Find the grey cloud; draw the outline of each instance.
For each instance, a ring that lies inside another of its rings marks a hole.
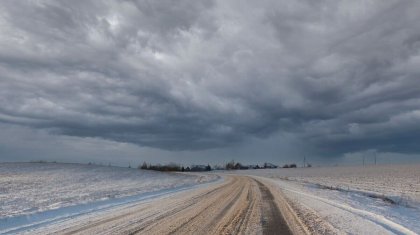
[[[232,146],[248,138],[267,138],[276,133],[291,134],[304,143],[307,149],[322,155],[336,155],[369,149],[392,152],[417,152],[420,99],[419,75],[420,49],[419,3],[415,1],[310,1],[180,1],[175,3],[167,1],[1,1],[0,9],[0,122],[45,130],[58,135],[99,138],[170,150],[196,150]]]

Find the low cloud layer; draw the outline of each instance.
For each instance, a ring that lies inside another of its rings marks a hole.
[[[405,153],[420,153],[420,30],[420,1],[328,1],[198,1],[194,0],[170,1],[19,1],[5,0],[0,2],[0,121],[5,125],[18,125],[59,135],[98,138],[167,150],[201,150],[232,146],[249,138],[266,138],[281,133],[292,135],[303,144],[298,148],[305,148],[321,156],[334,156],[373,149],[386,152]]]

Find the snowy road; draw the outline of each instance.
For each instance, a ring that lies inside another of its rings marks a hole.
[[[225,181],[192,190],[180,192],[131,205],[117,208],[104,212],[85,215],[61,222],[52,224],[27,232],[31,234],[274,234],[292,234],[292,231],[300,233],[297,227],[288,227],[294,223],[286,223],[283,216],[285,212],[278,209],[276,196],[271,191],[270,187],[250,177],[242,176],[227,176]]]
[[[419,230],[417,222],[420,214],[418,208],[390,203],[357,191],[334,190],[303,182],[265,176],[237,175],[241,172],[229,172],[206,175],[219,180],[194,185],[177,187],[128,197],[111,199],[37,213],[42,217],[29,215],[0,220],[0,233],[43,234],[417,234]],[[258,174],[263,174],[267,171],[261,170]],[[248,173],[253,171],[242,171]]]

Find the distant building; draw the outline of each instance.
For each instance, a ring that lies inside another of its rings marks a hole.
[[[260,167],[257,163],[257,165],[248,165],[248,168],[251,169],[260,169]]]
[[[264,168],[267,168],[272,169],[277,168],[277,165],[275,165],[271,163],[264,163]]]

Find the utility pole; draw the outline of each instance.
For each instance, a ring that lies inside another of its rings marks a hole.
[[[304,169],[306,166],[306,156],[304,156],[303,167]]]
[[[363,155],[363,166],[365,166],[365,155]]]
[[[377,160],[377,155],[375,151],[374,156],[374,163],[376,166]]]

